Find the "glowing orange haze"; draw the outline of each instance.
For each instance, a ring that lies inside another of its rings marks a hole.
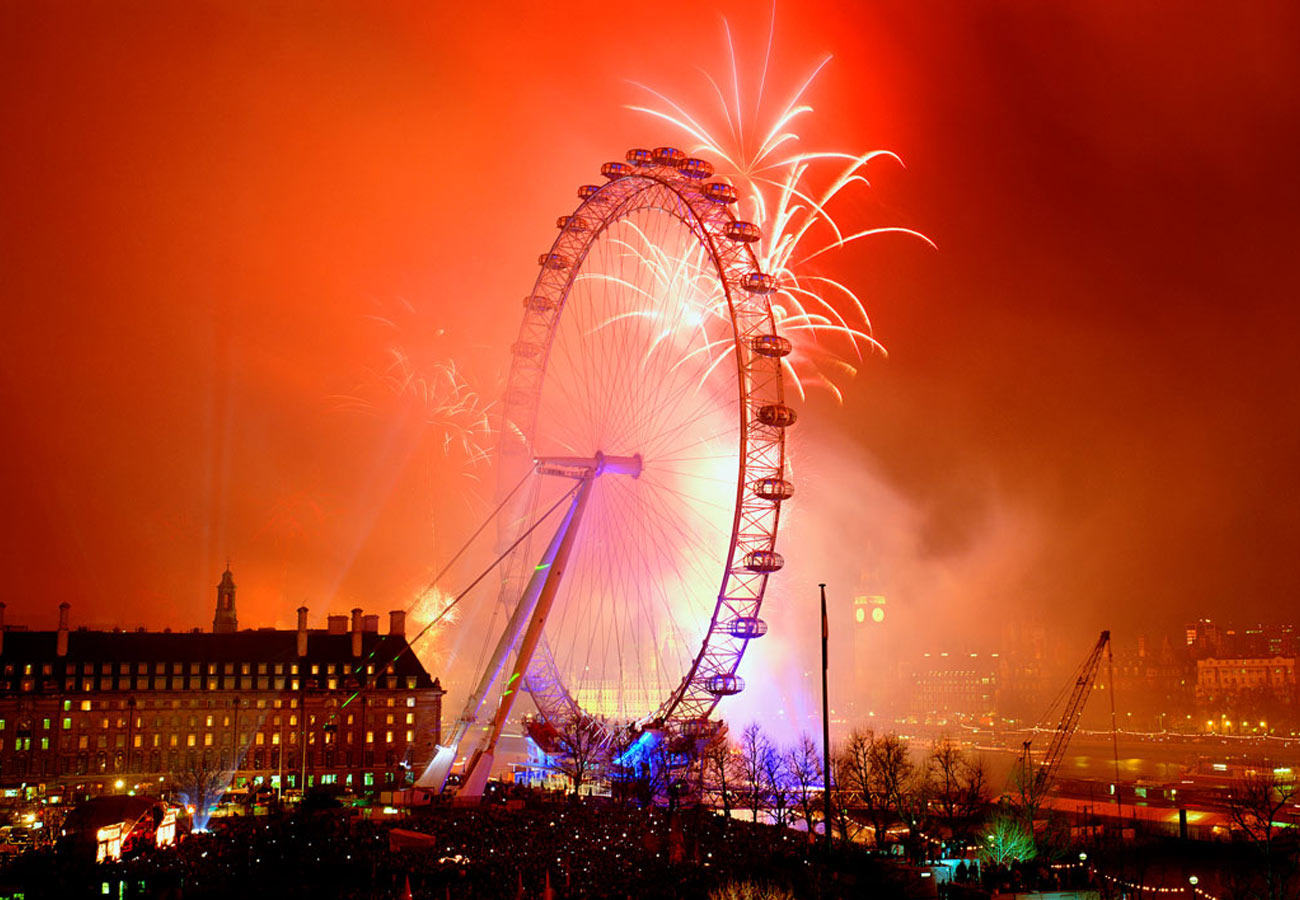
[[[419,404],[385,395],[373,376],[395,344],[420,360],[451,360],[490,397],[497,387],[536,261],[580,185],[626,148],[681,140],[629,111],[630,77],[711,104],[694,64],[722,70],[721,14],[732,19],[745,60],[761,55],[768,9],[746,2],[687,12],[587,4],[244,4],[11,4],[0,32],[5,133],[0,172],[4,534],[7,621],[49,628],[63,599],[78,623],[186,627],[209,624],[215,585],[228,554],[237,577],[241,625],[291,624],[293,608],[385,610],[409,604],[484,512],[493,476],[425,425]],[[788,91],[823,52],[837,56],[815,90],[807,148],[894,149],[909,165],[873,168],[874,188],[837,214],[924,229],[940,252],[900,238],[856,246],[829,265],[865,297],[890,360],[868,360],[841,408],[813,399],[796,432],[800,494],[780,543],[790,560],[765,611],[779,635],[743,672],[812,650],[814,583],[825,579],[842,602],[868,570],[890,598],[900,639],[960,644],[984,640],[986,626],[1030,610],[1085,633],[1109,625],[1119,635],[1196,616],[1296,618],[1298,510],[1295,265],[1300,12],[1284,2],[1198,20],[1168,7],[1117,11],[1115,5],[791,3],[780,9],[773,89]],[[476,654],[477,635],[449,645]]]

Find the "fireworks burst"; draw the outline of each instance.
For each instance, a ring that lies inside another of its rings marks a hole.
[[[886,149],[859,153],[830,151],[798,152],[791,149],[800,141],[794,126],[814,110],[804,98],[832,57],[822,58],[767,125],[757,125],[763,113],[775,27],[769,31],[766,54],[752,105],[745,102],[730,25],[723,20],[730,66],[730,91],[708,71],[702,72],[717,102],[720,126],[707,125],[704,118],[660,91],[639,82],[632,83],[653,97],[653,105],[631,105],[627,108],[669,124],[695,141],[692,152],[721,161],[718,174],[731,180],[741,196],[745,217],[761,226],[763,238],[754,246],[763,270],[777,277],[780,291],[773,295],[773,310],[782,331],[794,343],[794,352],[783,361],[796,389],[804,399],[810,386],[821,386],[842,402],[842,394],[834,379],[835,374],[855,375],[864,352],[885,350],[871,335],[871,325],[865,306],[853,288],[836,278],[810,271],[807,264],[852,242],[886,233],[903,233],[935,246],[923,233],[902,226],[882,226],[860,229],[844,229],[827,209],[838,197],[855,186],[870,188],[865,172],[871,162],[884,157],[902,165],[901,158]]]
[[[434,585],[429,585],[420,592],[407,610],[414,628],[407,631],[419,635],[418,640],[412,640],[413,648],[423,664],[431,671],[442,670],[447,662],[441,640],[447,628],[457,622],[460,617],[459,609],[453,603],[454,597]]]
[[[413,329],[401,325],[395,317],[367,316],[367,320],[382,328],[387,338],[383,365],[366,367],[352,393],[335,398],[340,410],[379,416],[404,411],[417,415],[431,431],[444,456],[461,455],[472,467],[488,459],[489,451],[491,403],[485,403],[452,359],[440,357],[430,349],[412,351],[397,339]],[[409,316],[414,314],[414,307],[402,300],[400,311]]]

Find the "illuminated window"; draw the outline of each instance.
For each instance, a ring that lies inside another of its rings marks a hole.
[[[413,730],[406,730],[406,741],[411,744],[415,739]]]
[[[64,717],[62,726],[63,730],[67,730],[71,729],[72,723],[72,719],[69,717]]]
[[[289,718],[289,726],[296,726],[298,723],[298,718],[296,714],[292,714]]]
[[[143,735],[137,734],[133,736],[133,744],[134,748],[141,748],[143,744]]]
[[[329,690],[337,690],[338,683],[336,678],[329,678],[327,686]]]
[[[393,732],[390,730],[385,732],[385,743],[391,744],[393,741]]]
[[[197,736],[193,733],[188,733],[186,740],[186,747],[195,747],[197,744]]]
[[[265,745],[265,734],[262,732],[257,732],[255,743],[259,746]]]
[[[272,745],[276,746],[280,746],[281,735],[277,732],[272,735]]]
[[[406,724],[410,725],[414,723],[414,713],[406,713]]]
[[[414,676],[408,676],[406,680],[408,689],[415,689],[417,685],[417,678]]]
[[[366,743],[374,743],[374,735],[373,731],[366,731]]]
[[[178,746],[179,740],[179,735],[174,733],[168,736],[169,743],[169,747],[174,748]]]
[[[414,707],[416,704],[416,698],[412,696],[406,698],[406,703],[407,707]]]

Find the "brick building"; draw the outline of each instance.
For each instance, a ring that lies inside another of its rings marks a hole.
[[[73,785],[121,779],[130,782],[171,778],[198,767],[219,771],[235,786],[260,784],[289,789],[331,784],[358,792],[398,787],[425,768],[440,737],[442,689],[408,648],[404,612],[391,611],[388,634],[380,634],[378,615],[329,616],[326,629],[308,629],[306,607],[298,609],[297,630],[237,629],[233,577],[226,570],[219,587],[213,632],[107,632],[68,628],[69,604],[61,604],[59,629],[41,632],[5,626],[0,603],[0,787]]]

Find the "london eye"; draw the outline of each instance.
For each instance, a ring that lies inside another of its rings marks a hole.
[[[784,402],[781,365],[791,343],[778,334],[769,300],[777,280],[761,270],[753,248],[760,229],[735,217],[736,190],[705,161],[667,147],[629,150],[625,160],[602,166],[605,183],[579,187],[577,208],[557,219],[558,237],[538,259],[539,274],[526,297],[503,402],[498,458],[499,543],[510,550],[503,569],[501,600],[513,613],[455,731],[422,783],[440,784],[494,682],[504,697],[487,741],[487,765],[514,695],[526,689],[544,720],[558,725],[578,717],[608,730],[623,724],[682,732],[705,723],[720,700],[745,688],[738,670],[748,644],[768,631],[760,613],[769,577],[784,565],[775,545],[782,502],[794,495],[785,470],[785,433],[796,415]]]

